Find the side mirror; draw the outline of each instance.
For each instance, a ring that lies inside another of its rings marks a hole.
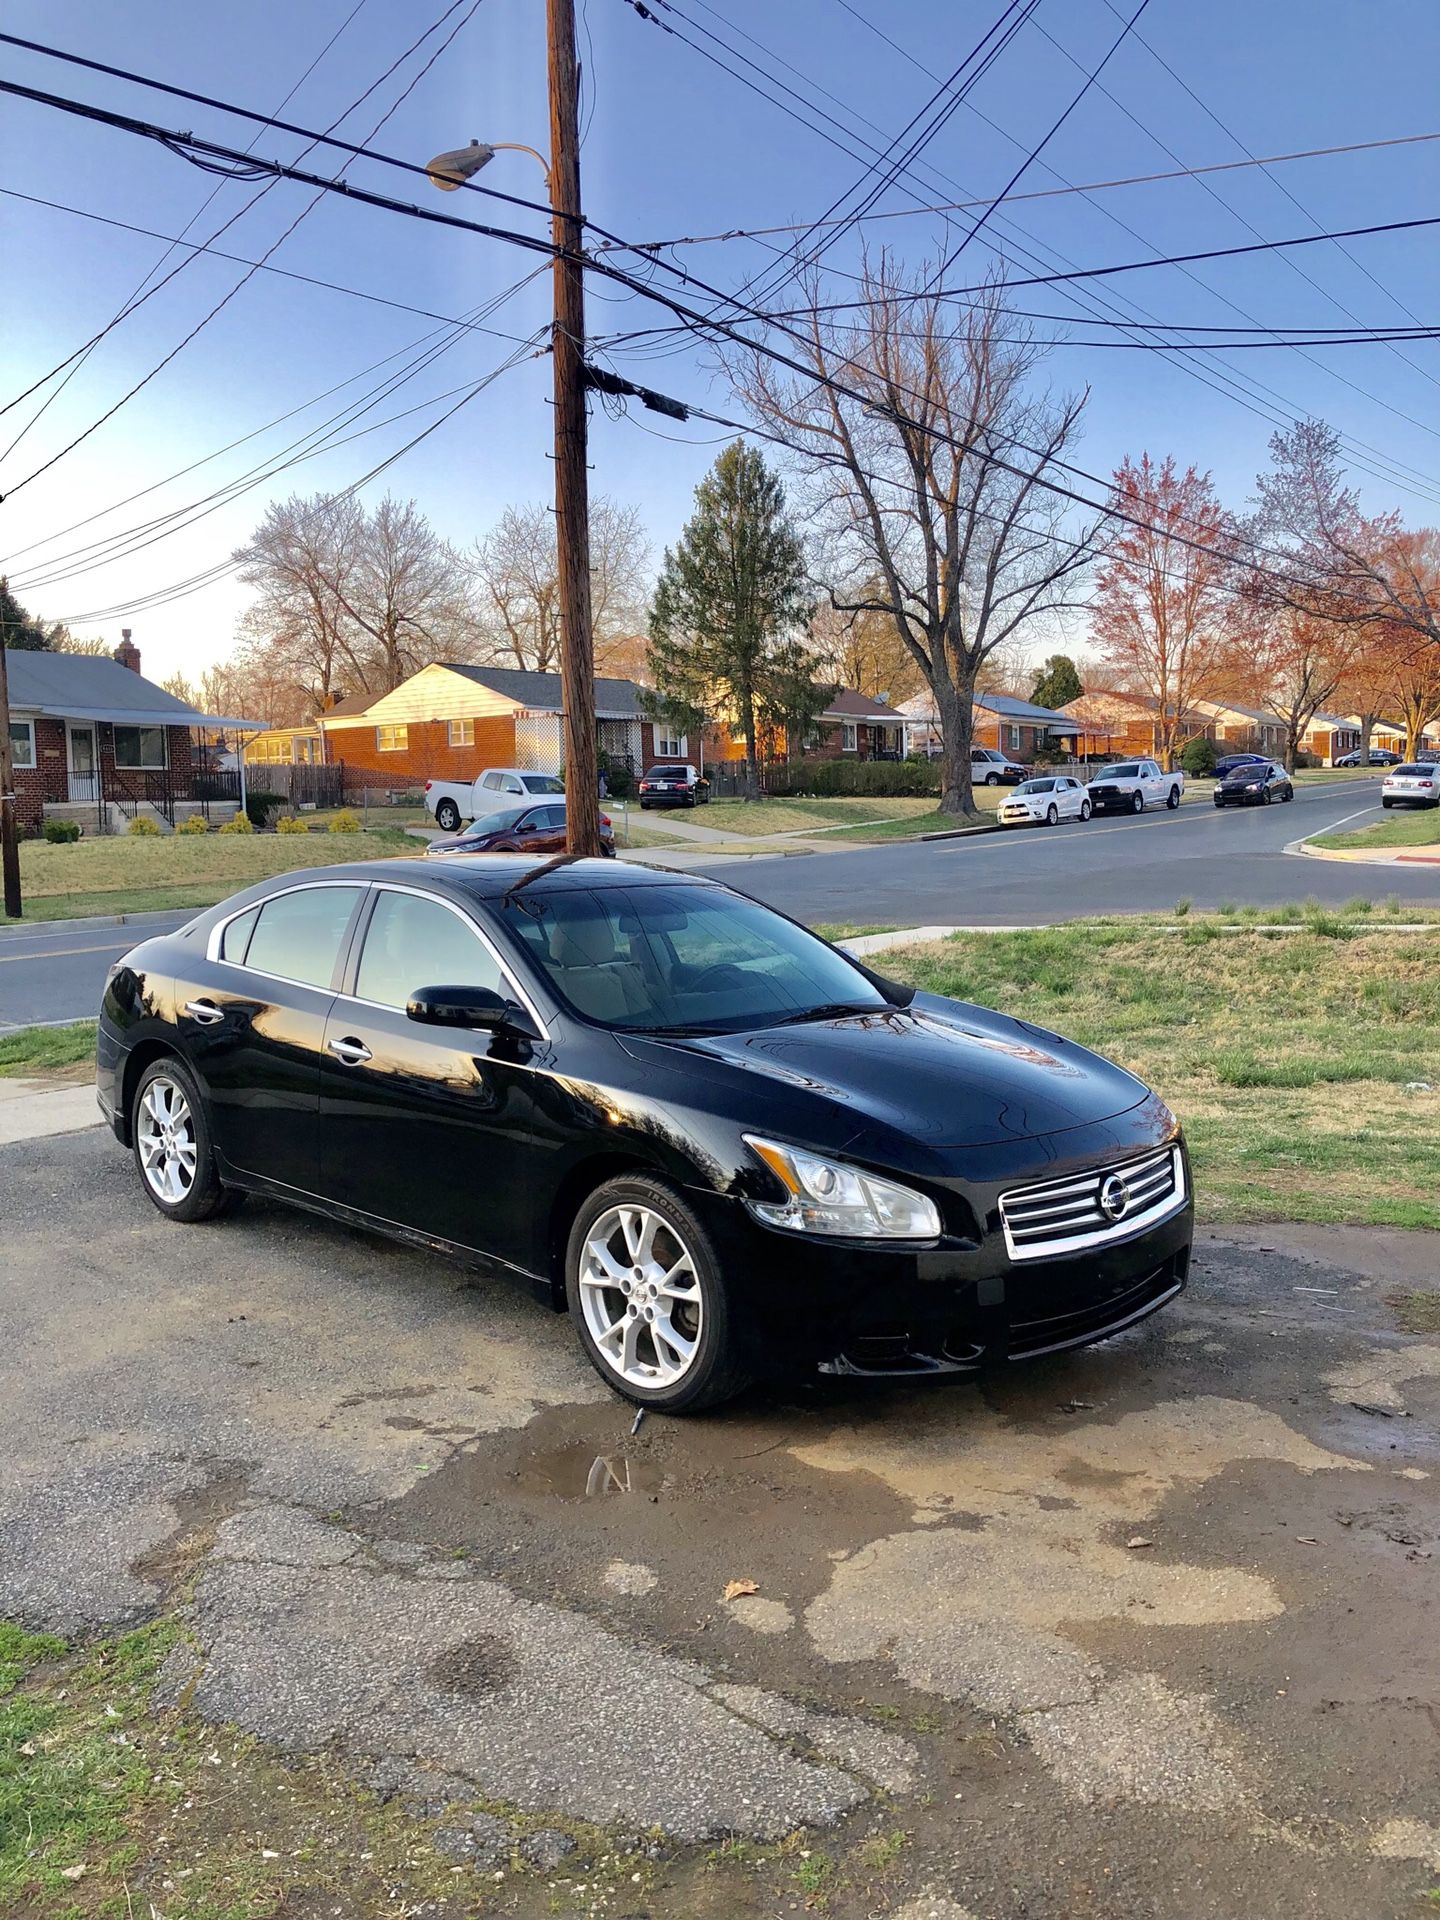
[[[539,1033],[531,1017],[523,1008],[492,989],[474,986],[438,986],[419,987],[409,998],[406,1009],[408,1018],[422,1024],[476,1031],[507,1032],[538,1039]]]

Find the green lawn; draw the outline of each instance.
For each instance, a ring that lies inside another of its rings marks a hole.
[[[20,851],[24,920],[32,921],[210,905],[259,880],[300,868],[422,852],[422,844],[395,829],[365,833],[289,835],[176,835],[136,838],[125,835],[88,838],[71,845],[51,845],[42,841],[24,841]]]
[[[934,801],[928,797],[881,797],[847,796],[835,798],[769,798],[758,801],[734,800],[713,801],[701,809],[680,815],[684,821],[744,837],[790,832],[805,832],[859,822],[902,821],[932,812]]]
[[[878,825],[846,827],[826,834],[828,840],[862,844],[910,838],[930,832],[953,832],[975,824],[941,812],[937,809],[928,808],[902,819],[890,820]],[[998,804],[996,789],[976,789],[976,806],[983,812],[993,812]],[[1012,790],[1000,789],[1000,797]]]
[[[96,1044],[96,1021],[83,1021],[69,1026],[25,1028],[0,1036],[0,1078],[46,1077],[93,1063]]]
[[[954,937],[928,946],[887,951],[885,974],[1021,1016],[1104,1052],[1129,1067],[1157,1089],[1183,1119],[1192,1150],[1201,1216],[1207,1221],[1286,1219],[1440,1228],[1440,933],[1406,934],[1383,925],[1370,933],[1355,912],[1298,912],[1294,932],[1262,934],[1237,915],[1079,923],[1056,929]],[[1405,908],[1406,920],[1440,922],[1440,916]]]
[[[1440,809],[1394,809],[1387,818],[1369,826],[1352,831],[1315,836],[1306,843],[1328,849],[1361,849],[1396,847],[1440,847]]]

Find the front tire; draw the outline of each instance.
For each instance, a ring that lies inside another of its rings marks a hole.
[[[1047,808],[1046,819],[1047,826],[1054,826],[1058,824],[1059,816],[1057,807],[1053,803]]]
[[[186,1224],[212,1218],[226,1211],[243,1196],[223,1186],[216,1170],[210,1126],[204,1100],[194,1076],[178,1058],[166,1056],[152,1062],[142,1073],[133,1098],[130,1118],[135,1161],[145,1193],[162,1214]]]
[[[732,1302],[712,1240],[693,1211],[669,1185],[645,1174],[606,1181],[581,1207],[570,1232],[565,1263],[567,1297],[583,1350],[599,1375],[615,1393],[640,1405],[677,1413],[715,1406],[739,1392],[751,1378],[732,1319]]]
[[[461,824],[461,817],[457,804],[451,800],[446,799],[441,801],[437,807],[435,816],[437,825],[444,831],[453,833],[458,830]]]
[[[1144,811],[1144,797],[1138,790],[1132,794],[1131,803],[1131,812],[1137,815]]]

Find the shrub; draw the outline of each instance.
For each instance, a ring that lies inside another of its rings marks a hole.
[[[203,835],[208,833],[209,829],[208,821],[201,815],[194,814],[178,824],[175,829],[176,834],[193,835]]]
[[[1189,777],[1204,777],[1214,774],[1218,758],[1214,743],[1204,736],[1198,736],[1186,742],[1179,756],[1180,766]]]
[[[237,812],[233,818],[220,827],[219,833],[226,834],[249,835],[256,830],[248,811]]]
[[[149,836],[158,836],[160,830],[156,822],[147,816],[138,815],[130,821],[127,831],[130,836],[144,837]]]
[[[297,815],[282,815],[276,822],[276,833],[284,835],[305,834],[309,832],[308,824]]]
[[[46,842],[53,844],[73,844],[81,838],[81,828],[79,822],[67,820],[49,820],[44,823],[43,836]]]
[[[915,797],[936,794],[940,791],[940,763],[923,760],[887,761],[862,761],[846,759],[814,759],[766,769],[764,785],[770,794],[778,796],[826,796],[857,795],[891,797]]]
[[[342,809],[329,821],[328,831],[333,834],[347,834],[361,832],[361,822],[354,812],[348,809]]]
[[[246,796],[245,811],[252,827],[256,829],[264,829],[267,825],[271,814],[277,812],[287,804],[285,796],[271,792],[251,790]]]

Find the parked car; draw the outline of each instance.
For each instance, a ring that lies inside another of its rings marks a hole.
[[[1026,779],[1029,770],[997,750],[981,747],[972,747],[970,756],[972,784],[997,785],[1003,783],[1018,783]]]
[[[426,849],[426,857],[504,852],[563,853],[566,847],[566,804],[563,798],[539,804],[510,805],[496,809],[471,823],[461,834],[431,841]],[[607,858],[616,856],[611,818],[602,811],[599,817],[602,852]]]
[[[1371,748],[1368,752],[1368,765],[1389,767],[1400,764],[1403,756],[1391,750],[1382,748]],[[1366,759],[1358,749],[1335,760],[1332,765],[1339,768],[1358,767],[1367,763]]]
[[[1216,761],[1214,776],[1217,780],[1223,778],[1237,768],[1252,765],[1262,766],[1269,764],[1265,756],[1247,753],[1239,753],[1225,756]]]
[[[1125,811],[1140,814],[1148,806],[1162,804],[1172,810],[1180,806],[1185,778],[1183,772],[1164,773],[1155,760],[1139,759],[1114,764],[1099,771],[1090,780],[1087,790],[1094,812]]]
[[[1282,766],[1272,762],[1237,766],[1216,784],[1213,797],[1215,807],[1238,806],[1294,800],[1294,788],[1291,778]]]
[[[492,810],[508,796],[551,794],[564,795],[564,784],[557,776],[532,770],[508,768],[485,769],[469,784],[426,780],[423,803],[441,828],[452,833],[466,820],[472,821]]]
[[[658,807],[677,806],[694,807],[708,800],[710,783],[694,765],[665,762],[649,768],[642,776],[638,788],[642,811]]]
[[[1069,776],[1058,775],[1028,779],[998,806],[998,819],[1001,825],[1037,824],[1056,825],[1061,819],[1077,819],[1083,822],[1091,818],[1092,804],[1086,791],[1079,781]]]
[[[1440,806],[1440,765],[1424,762],[1401,763],[1388,771],[1382,784],[1382,807],[1388,809],[1398,804]]]
[[[843,1376],[969,1375],[990,1361],[1047,1354],[1109,1336],[1173,1300],[1186,1282],[1194,1219],[1186,1151],[1175,1116],[1128,1071],[1028,1023],[889,982],[802,927],[717,883],[643,867],[495,858],[364,862],[272,878],[131,949],[106,977],[97,1046],[98,1100],[151,1202],[172,1221],[203,1221],[253,1191],[519,1279],[572,1319],[589,1362],[617,1394],[677,1413],[719,1403],[756,1375],[801,1363]]]

